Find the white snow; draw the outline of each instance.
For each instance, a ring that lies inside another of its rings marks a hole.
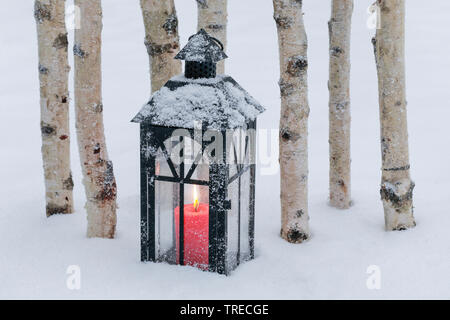
[[[262,112],[262,108],[259,103],[246,92],[232,83],[224,76],[220,76],[210,79],[195,80],[187,79],[182,76],[176,76],[170,80],[176,82],[183,82],[183,85],[175,89],[171,89],[165,86],[153,94],[150,102],[143,107],[133,121],[140,122],[149,119],[152,124],[157,125],[178,127],[193,129],[196,122],[204,123],[207,128],[212,129],[228,128],[233,129],[240,127],[244,127],[248,121],[253,120]]]
[[[115,240],[87,239],[84,197],[74,124],[71,128],[72,156],[76,214],[45,218],[43,173],[40,152],[38,63],[32,1],[12,1],[0,24],[0,136],[0,298],[50,298],[69,299],[114,298],[237,299],[386,298],[450,298],[450,204],[448,200],[450,189],[450,129],[448,125],[450,97],[448,72],[450,65],[450,29],[448,23],[449,1],[407,1],[407,69],[407,94],[412,176],[416,183],[414,202],[417,228],[403,232],[385,232],[383,211],[379,193],[381,159],[379,138],[377,81],[371,39],[374,31],[366,28],[367,8],[374,0],[355,1],[352,48],[351,108],[352,112],[352,193],[354,204],[350,210],[340,211],[327,206],[328,184],[328,34],[327,23],[330,13],[330,1],[304,1],[305,19],[309,43],[310,161],[309,192],[312,240],[300,245],[292,245],[280,240],[279,175],[262,175],[264,165],[258,167],[256,195],[256,259],[240,266],[229,278],[191,268],[139,262],[139,126],[129,122],[150,95],[148,59],[144,44],[144,31],[139,3],[120,0],[104,0],[103,60],[103,101],[108,151],[114,164],[119,196],[117,236]],[[226,71],[262,104],[270,108],[258,118],[258,128],[277,130],[279,117],[279,73],[277,40],[271,1],[229,0],[229,32]],[[176,0],[182,44],[196,31],[196,4],[190,1]],[[77,264],[81,271],[81,290],[68,290],[66,268]],[[381,290],[369,290],[366,284],[368,267],[377,265],[381,273]],[[277,143],[268,150],[274,150],[276,163]],[[72,100],[71,120],[75,119]],[[70,48],[74,44],[70,34]]]

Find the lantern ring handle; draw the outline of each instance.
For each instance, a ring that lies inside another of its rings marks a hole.
[[[221,47],[222,52],[224,50],[224,46],[221,41],[214,37],[210,37]]]
[[[224,50],[224,46],[221,41],[214,37],[210,36],[210,38],[216,42],[221,48],[222,52]],[[192,37],[196,35],[191,35],[188,39],[188,41],[191,40]]]

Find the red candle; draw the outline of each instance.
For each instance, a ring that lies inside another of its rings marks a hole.
[[[199,203],[197,199],[195,199],[193,204],[188,204],[184,205],[184,264],[197,267],[204,270],[208,269],[209,237],[209,205],[204,203]],[[174,214],[176,239],[176,249],[177,263],[179,263],[179,210],[179,206],[175,208]]]

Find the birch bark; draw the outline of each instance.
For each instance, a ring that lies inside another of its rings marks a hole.
[[[73,185],[70,164],[69,104],[68,75],[70,68],[68,64],[68,43],[65,22],[65,2],[58,0],[35,0],[34,14],[37,26],[39,60],[40,102],[41,115],[40,124],[42,140],[42,154],[46,194],[46,215],[50,216],[54,214],[65,214],[73,212],[73,197],[72,193]]]
[[[350,207],[351,201],[351,183],[350,128],[351,115],[350,114],[350,49],[351,27],[351,20],[353,8],[353,0],[333,0],[331,18],[328,24],[329,28],[330,50],[329,81],[328,85],[329,91],[329,159],[330,163],[329,178],[330,204],[335,207],[342,209],[346,209]]]
[[[307,53],[307,39],[303,21],[302,1],[296,0],[273,0],[274,10],[274,18],[277,26],[279,47],[281,107],[279,152],[281,189],[281,236],[290,243],[299,243],[309,238],[308,193],[308,148],[307,144],[309,107],[307,93],[307,68],[308,64]]]
[[[380,10],[380,26],[373,41],[375,48],[375,52],[379,84],[379,96],[381,131],[382,175],[381,187],[380,191],[384,209],[386,230],[404,230],[415,226],[412,203],[414,183],[410,177],[406,104],[405,83],[405,27],[404,23],[405,15],[405,0],[376,0]]]
[[[173,59],[179,48],[178,21],[176,13],[174,0],[140,0],[145,29],[145,43],[150,60],[151,88],[152,93],[158,90],[172,77],[181,73],[181,61]]]
[[[213,37],[217,38],[224,46],[224,50],[226,50],[227,38],[227,0],[197,0],[198,6],[198,30],[203,29],[209,34]],[[224,59],[217,64],[217,74],[224,74]]]
[[[102,11],[100,0],[75,0],[75,5],[79,7],[81,18],[80,28],[75,30],[74,58],[75,62],[75,95],[76,123],[79,149],[83,175],[83,182],[87,200],[86,205],[88,225],[87,232],[88,237],[114,238],[116,225],[116,183],[113,171],[113,166],[108,157],[104,133],[102,96],[101,51]]]

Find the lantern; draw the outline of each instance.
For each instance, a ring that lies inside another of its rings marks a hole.
[[[256,117],[265,109],[254,99],[230,76],[216,75],[216,63],[227,57],[223,51],[223,46],[217,39],[210,37],[203,29],[190,38],[187,44],[174,58],[185,60],[185,74],[173,77],[158,91],[154,93],[150,100],[141,110],[132,121],[140,124],[141,154],[141,260],[193,266],[202,269],[227,275],[241,263],[254,258],[255,183]]]

